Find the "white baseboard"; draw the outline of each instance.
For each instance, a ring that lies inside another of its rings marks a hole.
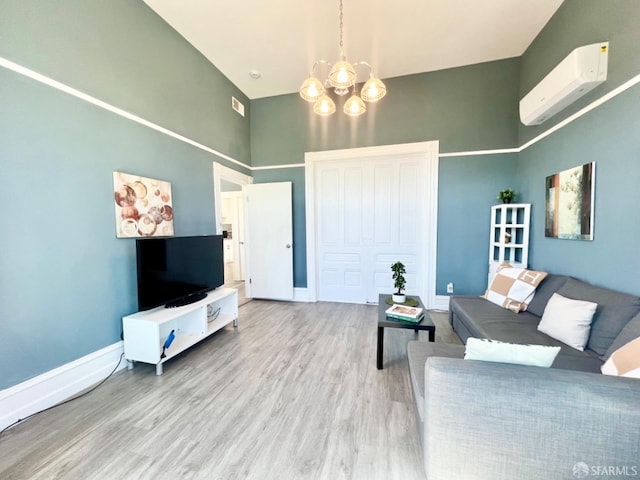
[[[449,296],[445,295],[436,295],[435,298],[434,304],[431,308],[438,310],[449,310]],[[309,292],[307,288],[294,288],[294,301],[299,302],[311,302],[309,296]]]
[[[294,301],[299,302],[310,302],[307,288],[294,288]]]
[[[119,361],[123,352],[123,342],[118,342],[104,348],[7,389],[0,391],[0,431],[15,422],[63,401],[106,378]],[[118,370],[125,368],[126,363],[123,359],[118,366]]]
[[[435,301],[433,307],[433,309],[440,310],[444,310],[448,311],[449,309],[449,301],[450,297],[446,295],[436,295],[435,297]]]

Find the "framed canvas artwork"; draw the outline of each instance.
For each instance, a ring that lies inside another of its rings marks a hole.
[[[116,232],[118,238],[174,236],[171,183],[159,180],[118,172],[113,172],[115,210]]]
[[[578,240],[593,240],[594,199],[595,187],[595,162],[584,164],[546,177],[545,237]]]

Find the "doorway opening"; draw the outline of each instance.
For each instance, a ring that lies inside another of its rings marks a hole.
[[[224,261],[224,286],[238,290],[238,304],[242,305],[252,299],[246,297],[245,280],[246,276],[245,234],[244,207],[242,195],[242,186],[253,183],[253,178],[214,162],[214,193],[216,224],[216,233],[223,235]]]

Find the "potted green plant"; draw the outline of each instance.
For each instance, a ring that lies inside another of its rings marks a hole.
[[[503,203],[508,204],[515,200],[516,196],[516,194],[514,190],[510,188],[508,189],[503,190],[498,194],[497,199],[501,200]]]
[[[391,269],[393,273],[392,278],[394,282],[394,286],[397,292],[392,294],[392,299],[394,303],[404,303],[406,300],[406,295],[402,293],[406,285],[406,280],[404,276],[406,273],[406,269],[403,263],[398,261],[391,265]]]

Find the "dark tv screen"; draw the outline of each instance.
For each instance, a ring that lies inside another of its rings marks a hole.
[[[136,243],[138,305],[139,310],[146,310],[160,305],[173,306],[183,305],[199,299],[198,295],[221,286],[224,282],[223,241],[222,235],[181,237],[138,239]]]

